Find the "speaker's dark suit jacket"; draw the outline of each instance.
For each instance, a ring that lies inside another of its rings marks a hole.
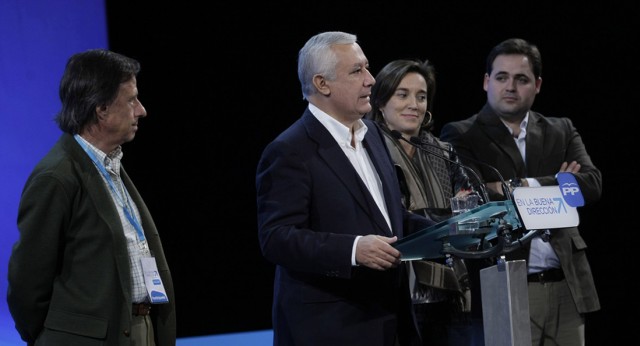
[[[587,204],[597,201],[601,197],[602,185],[601,172],[596,168],[586,150],[580,135],[568,118],[546,117],[530,110],[526,132],[526,166],[510,132],[488,105],[485,105],[479,113],[467,119],[446,124],[442,128],[440,138],[452,144],[461,156],[461,160],[475,170],[486,182],[499,181],[495,173],[487,167],[467,159],[463,156],[470,157],[495,167],[505,179],[530,177],[537,179],[543,186],[558,185],[555,176],[563,162],[576,161],[581,164],[581,170],[575,176]],[[582,313],[599,310],[600,304],[585,251],[587,246],[576,227],[551,230],[551,244],[559,259],[578,311]],[[528,260],[528,247],[507,256],[507,259],[520,257]],[[491,199],[503,199],[502,195],[492,194]]]
[[[17,329],[23,339],[29,344],[58,345],[129,345],[132,318],[131,275],[127,245],[120,217],[109,191],[97,169],[87,154],[71,135],[64,133],[50,151],[35,168],[25,185],[20,204],[18,220],[20,238],[13,249],[8,271],[9,283],[7,301]],[[146,205],[129,177],[121,166],[121,177],[140,214],[140,220],[170,303],[153,305],[151,311],[157,346],[171,346],[176,344],[176,322],[174,293],[172,279],[157,229]]]
[[[391,224],[391,229],[355,169],[330,133],[307,109],[304,115],[266,147],[259,162],[256,175],[259,234],[260,245],[265,257],[276,265],[273,308],[274,345],[367,345],[393,345],[393,339],[398,332],[405,343],[415,339],[415,324],[413,320],[408,289],[401,269],[382,271],[352,266],[351,257],[356,236],[374,234],[389,237],[396,234],[400,239],[408,232],[427,227],[434,222],[408,212],[403,208],[395,170],[380,133],[374,123],[365,120],[368,130],[364,139],[364,145],[380,178]]]

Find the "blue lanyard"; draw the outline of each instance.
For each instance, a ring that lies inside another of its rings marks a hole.
[[[75,139],[89,156],[101,173],[107,182],[111,191],[115,194],[121,204],[127,218],[136,231],[139,241],[145,242],[145,237],[141,226],[129,206],[127,193],[123,182],[122,184],[125,195],[121,197],[119,190],[115,188],[113,180],[102,163],[99,162],[94,153],[80,138],[78,134],[74,135]]]

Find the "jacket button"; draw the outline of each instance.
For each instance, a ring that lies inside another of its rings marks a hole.
[[[128,330],[124,330],[123,333],[126,337],[129,337],[130,335],[130,331]]]

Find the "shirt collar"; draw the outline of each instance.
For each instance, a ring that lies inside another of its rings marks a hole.
[[[522,138],[526,137],[526,130],[528,122],[529,112],[527,112],[525,116],[521,122],[519,128],[520,126],[520,133],[518,137],[518,138]],[[502,122],[507,128],[510,134],[513,136],[513,130],[508,126],[504,120],[500,119]]]
[[[105,153],[96,147],[81,136],[78,136],[83,143],[85,143],[89,149],[93,151],[99,161],[103,163],[104,166],[107,170],[117,174],[120,172],[121,160],[123,156],[122,146],[119,146],[108,154]]]
[[[310,103],[308,107],[311,112],[316,118],[330,133],[335,140],[342,146],[346,146],[351,147],[353,136],[351,132],[351,129],[341,123],[314,105]],[[365,123],[360,118],[355,124],[355,139],[356,147],[360,146],[368,129]]]

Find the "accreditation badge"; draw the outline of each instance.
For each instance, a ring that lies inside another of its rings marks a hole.
[[[145,284],[148,295],[152,304],[166,303],[169,301],[167,295],[157,268],[156,262],[154,257],[143,257],[141,260],[142,265]]]

